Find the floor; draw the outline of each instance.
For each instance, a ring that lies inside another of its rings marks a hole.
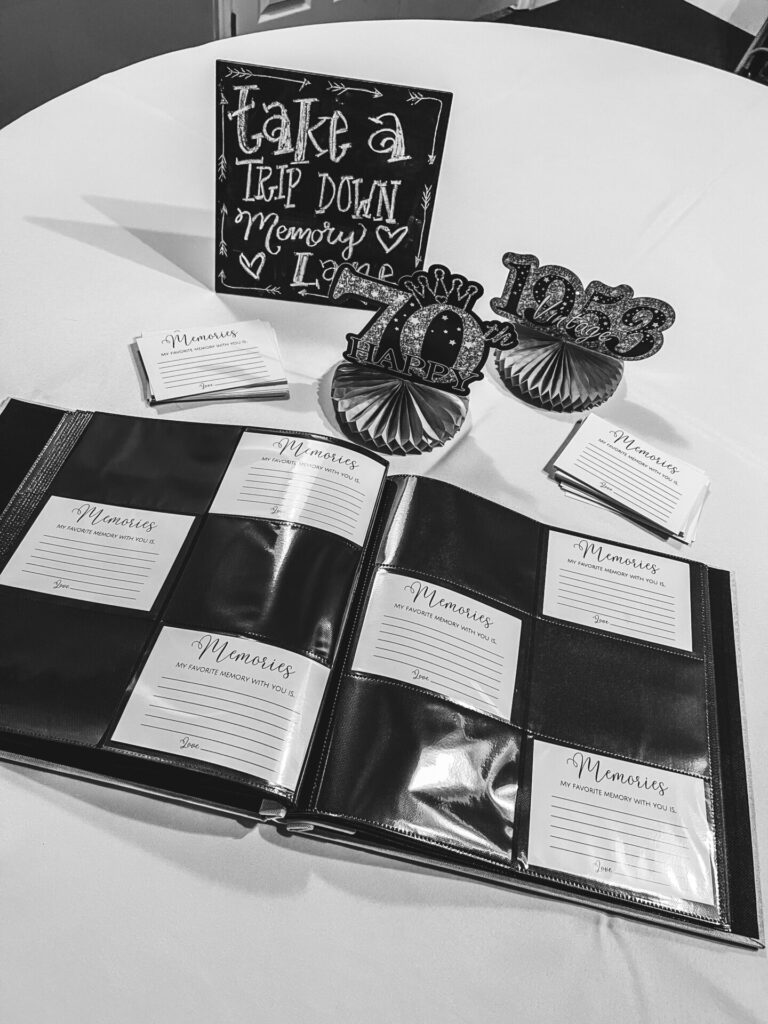
[[[107,72],[157,54],[206,42],[214,37],[214,0],[67,0],[0,0],[0,128],[47,100]],[[672,53],[732,71],[751,42],[751,34],[705,11],[681,0],[559,0],[532,11],[508,12],[488,17],[507,23],[535,25],[615,39]],[[764,0],[732,0],[738,4],[759,4]]]

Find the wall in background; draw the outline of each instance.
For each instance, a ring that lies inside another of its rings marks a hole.
[[[234,13],[237,34],[288,27],[348,20],[364,20],[418,18],[437,20],[475,20],[506,6],[499,0],[217,0],[221,13],[222,35],[227,35],[227,14]],[[551,0],[517,0],[518,5],[535,6],[553,2]]]
[[[214,34],[214,0],[0,0],[0,127],[47,100],[107,72],[164,52],[195,45],[211,40]]]

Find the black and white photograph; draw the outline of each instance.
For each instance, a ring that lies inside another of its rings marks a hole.
[[[9,1024],[231,1023],[506,1024],[518,1014],[534,1024],[767,1024],[768,976],[761,878],[768,878],[768,596],[764,239],[768,233],[768,0],[112,0],[0,0],[0,1020]]]

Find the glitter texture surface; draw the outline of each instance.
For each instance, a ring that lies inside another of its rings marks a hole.
[[[504,348],[513,345],[516,339],[514,328],[500,321],[482,322],[471,308],[484,291],[480,285],[439,265],[414,273],[393,284],[368,277],[345,265],[337,274],[331,293],[336,302],[354,296],[380,308],[361,333],[347,335],[346,359],[361,366],[368,366],[422,385],[460,395],[467,395],[470,384],[480,379],[490,348]]]
[[[623,373],[623,361],[650,358],[664,342],[663,332],[673,324],[676,316],[670,305],[656,298],[636,297],[629,285],[610,286],[594,280],[586,288],[570,269],[556,265],[540,266],[536,256],[507,252],[502,259],[509,273],[501,296],[490,301],[493,311],[516,325],[518,340],[516,348],[496,352],[496,367],[503,384],[517,397],[543,408],[560,412],[581,412],[603,403],[614,393]]]
[[[674,324],[675,312],[669,304],[656,298],[636,297],[629,285],[609,286],[594,280],[585,289],[577,276],[567,268],[556,265],[539,266],[537,257],[509,252],[502,258],[508,274],[502,296],[491,301],[491,309],[515,324],[602,354],[625,360],[645,359],[656,353],[664,342],[663,332]]]

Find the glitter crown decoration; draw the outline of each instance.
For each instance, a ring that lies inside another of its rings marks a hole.
[[[338,271],[331,290],[331,297],[337,301],[353,296],[379,306],[379,310],[360,334],[348,334],[345,358],[359,366],[371,368],[414,382],[458,395],[467,395],[470,384],[479,379],[490,348],[508,348],[516,343],[516,333],[511,324],[498,321],[483,322],[471,309],[483,292],[482,286],[439,265],[402,277],[396,284],[362,275],[349,265],[343,265]]]
[[[434,265],[425,271],[418,271],[400,279],[400,284],[411,293],[424,306],[432,304],[443,304],[469,310],[484,290],[477,282],[470,281],[460,275],[452,274],[443,265]]]

